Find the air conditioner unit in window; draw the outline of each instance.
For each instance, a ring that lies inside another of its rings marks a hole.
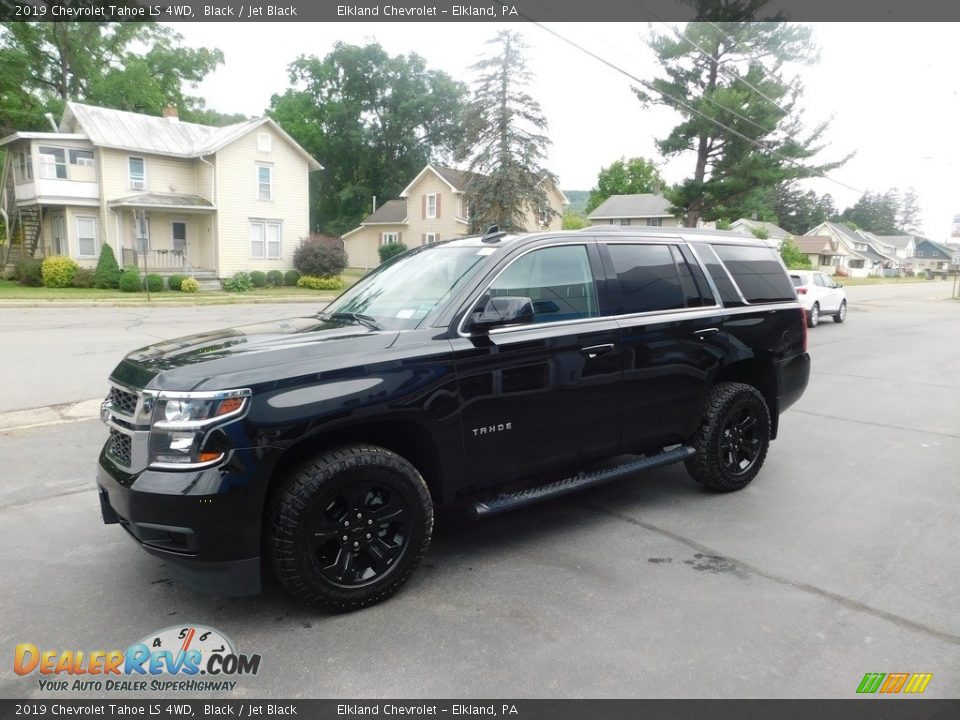
[[[130,185],[131,189],[138,190],[145,190],[145,180],[131,180]]]

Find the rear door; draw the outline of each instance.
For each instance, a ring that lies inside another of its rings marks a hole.
[[[821,297],[821,311],[826,312],[836,312],[839,308],[842,293],[835,287],[835,283],[828,277],[824,273],[814,273],[815,282]]]
[[[629,241],[611,240],[600,245],[608,275],[617,278],[618,295],[615,299],[623,354],[623,429],[625,449],[637,451],[682,441],[696,430],[712,379],[718,370],[723,356],[721,309],[692,253],[681,243],[634,240]]]

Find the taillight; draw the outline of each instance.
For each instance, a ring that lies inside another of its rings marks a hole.
[[[807,293],[807,288],[805,287],[797,287],[795,292],[799,295],[803,295]]]
[[[802,352],[807,352],[807,347],[808,333],[807,318],[805,310],[802,307],[799,309],[801,322],[802,332]]]

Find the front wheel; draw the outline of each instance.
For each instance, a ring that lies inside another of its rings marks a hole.
[[[691,442],[696,453],[685,461],[686,467],[692,477],[709,489],[721,492],[737,491],[749,484],[759,472],[765,459],[770,440],[770,418],[767,405],[761,393],[754,387],[743,383],[721,382],[712,388],[700,429]]]
[[[389,450],[371,445],[352,445],[321,454],[290,476],[275,496],[269,521],[269,551],[274,571],[287,591],[310,606],[336,611],[359,609],[381,601],[395,593],[407,580],[428,548],[433,526],[433,508],[425,480],[409,462]]]
[[[842,300],[841,304],[837,313],[833,315],[833,320],[837,323],[841,323],[845,320],[847,312],[847,304],[846,300]]]

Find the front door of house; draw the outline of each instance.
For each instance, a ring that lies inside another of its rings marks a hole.
[[[63,214],[57,214],[52,217],[52,241],[54,254],[59,255],[67,255],[66,239],[65,234],[65,219]]]
[[[184,221],[172,221],[172,231],[173,249],[178,252],[182,253],[186,253],[187,233],[187,223]]]

